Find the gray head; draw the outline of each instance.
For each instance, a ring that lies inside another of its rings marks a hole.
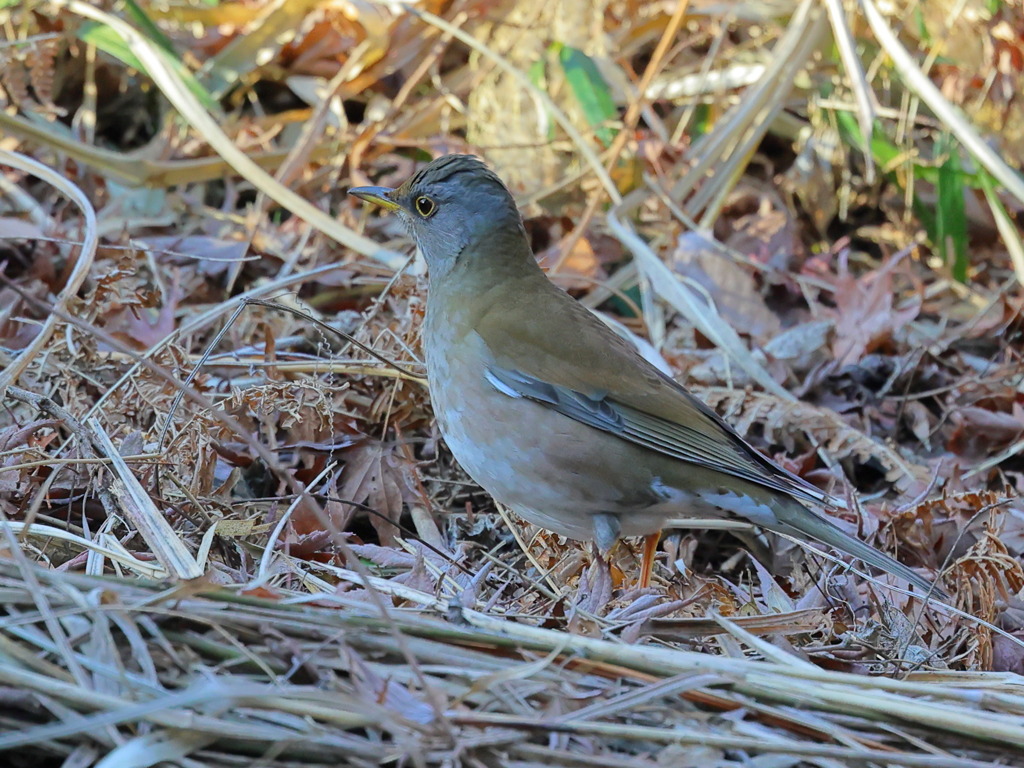
[[[475,156],[455,154],[439,158],[426,165],[397,189],[382,187],[362,187],[350,189],[348,193],[398,214],[408,228],[427,261],[432,277],[445,273],[470,256],[475,260],[494,258],[517,259],[530,252],[523,224],[511,194],[501,180]]]

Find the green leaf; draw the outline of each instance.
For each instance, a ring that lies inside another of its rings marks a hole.
[[[887,172],[891,172],[892,165],[901,158],[905,157],[905,151],[888,140],[885,132],[880,124],[876,124],[872,134],[872,139],[870,145],[870,151],[876,163]],[[840,134],[847,144],[863,151],[865,147],[864,139],[855,115],[851,111],[836,111],[836,117]],[[933,167],[920,164],[911,164],[911,171],[915,178],[920,178],[934,183],[937,178],[937,170]]]
[[[78,28],[77,37],[85,43],[90,44],[132,68],[149,75],[146,69],[122,37],[112,28],[99,22],[87,21]],[[154,41],[159,51],[193,94],[207,110],[216,113],[221,109],[217,100],[201,85],[173,51],[167,51],[160,41]]]
[[[915,6],[912,15],[912,24],[916,26],[917,30],[917,34],[920,39],[923,46],[929,48],[934,46],[934,41],[928,30],[924,14],[920,6]]]
[[[959,145],[948,136],[944,136],[937,146],[937,150],[946,152],[946,157],[938,169],[936,223],[934,240],[937,250],[944,255],[946,263],[951,265],[954,278],[961,282],[967,282],[969,262],[965,197],[966,188],[959,157]]]
[[[78,38],[88,44],[92,45],[132,68],[142,72],[146,70],[121,36],[109,26],[93,21],[87,21],[78,28]]]
[[[878,165],[887,173],[891,173],[894,163],[901,161],[901,168],[908,169],[914,179],[922,180],[937,185],[939,180],[939,169],[933,161],[906,163],[906,150],[894,144],[887,139],[881,123],[876,123],[870,147],[872,155]],[[855,117],[850,111],[838,111],[836,116],[841,136],[846,143],[860,150],[864,148],[863,138]],[[964,185],[972,189],[982,189],[983,185],[979,173],[969,173],[960,168],[958,172]]]
[[[618,111],[606,82],[592,59],[580,50],[569,46],[558,45],[557,50],[560,62],[571,90],[591,127],[595,129],[595,135],[606,146],[610,145],[617,131],[608,124],[618,118]]]
[[[635,283],[634,284],[612,295],[608,300],[607,305],[616,315],[625,318],[638,318],[636,308],[642,306],[642,298],[639,285]],[[622,298],[627,296],[632,302],[632,304]]]
[[[920,180],[935,187],[937,198],[935,205],[926,204],[915,194],[912,201],[913,210],[927,233],[932,247],[949,265],[955,280],[966,282],[970,263],[965,198],[967,191],[973,189],[984,189],[986,185],[985,170],[969,173],[964,171],[959,158],[960,147],[949,135],[945,136],[936,144],[936,158],[930,161],[906,162],[906,151],[889,141],[880,126],[873,133],[870,150],[875,160],[894,182],[901,184],[915,184]],[[856,119],[851,112],[837,112],[836,116],[841,136],[848,144],[863,149],[864,143]],[[908,179],[895,172],[897,162],[901,171],[911,175]]]
[[[156,25],[134,0],[124,0],[126,14],[147,39],[176,60],[181,59],[174,47],[173,43]]]
[[[686,132],[691,139],[695,139],[710,133],[712,126],[712,109],[710,104],[699,103],[695,107],[693,111],[691,120]]]

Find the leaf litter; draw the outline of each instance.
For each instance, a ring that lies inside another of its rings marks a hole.
[[[0,356],[7,367],[53,314],[57,329],[7,388],[0,423],[0,591],[0,747],[19,764],[40,759],[63,765],[200,764],[600,765],[881,764],[912,766],[1022,764],[1024,576],[1020,289],[1007,236],[970,200],[948,206],[968,213],[969,267],[941,260],[964,244],[933,241],[926,208],[978,190],[966,153],[936,175],[924,160],[954,147],[931,116],[904,113],[906,90],[877,88],[877,134],[902,145],[871,145],[879,176],[871,180],[862,150],[843,130],[849,72],[825,54],[778,92],[789,104],[738,175],[700,175],[696,195],[671,197],[709,133],[744,106],[738,68],[757,81],[788,32],[820,30],[819,8],[784,18],[751,3],[729,18],[698,3],[683,22],[667,8],[607,3],[598,24],[566,24],[539,4],[504,26],[499,3],[423,3],[412,8],[312,1],[305,4],[127,5],[118,13],[187,65],[187,84],[232,142],[360,239],[342,247],[258,185],[239,179],[207,134],[176,119],[152,59],[103,43],[74,3],[4,8],[1,219]],[[401,228],[344,197],[353,183],[398,184],[425,159],[452,150],[482,153],[520,196],[534,248],[554,281],[637,336],[661,341],[655,355],[751,441],[789,469],[848,501],[836,522],[941,579],[964,616],[900,593],[785,541],[686,528],[664,538],[653,589],[635,589],[639,543],[623,542],[602,569],[587,546],[536,528],[499,509],[455,465],[433,423],[418,344],[426,281],[417,261],[399,275],[388,264],[411,247]],[[980,121],[1010,157],[1021,121],[1007,83],[1021,76],[1012,36],[1020,9],[970,2],[978,33],[964,59],[991,76]],[[708,327],[673,312],[638,274],[602,203],[620,194],[640,201],[628,223],[694,294]],[[54,310],[79,261],[86,221],[57,189],[5,162],[13,151],[60,169],[96,208],[100,242],[81,289]],[[580,133],[574,138],[518,80],[498,77],[494,55],[512,57],[518,34],[553,35],[540,82]],[[759,366],[800,401],[758,390],[750,373],[704,332],[718,321],[735,330]],[[943,29],[961,36],[963,24],[922,9],[919,28],[900,33],[924,57]],[[945,61],[930,74],[947,97],[969,107],[963,69]],[[586,173],[587,155],[612,146],[614,195]],[[268,299],[312,314],[325,328],[260,302],[230,318],[241,298]],[[504,104],[509,126],[479,122]],[[630,110],[646,75],[650,101]],[[1017,213],[1022,202],[1004,190],[1000,205]],[[436,12],[474,43],[432,23]],[[192,564],[205,575],[174,583]]]

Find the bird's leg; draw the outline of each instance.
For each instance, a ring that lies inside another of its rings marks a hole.
[[[620,537],[621,527],[620,521],[617,515],[610,513],[596,513],[592,515],[595,546],[598,561],[608,569],[608,576],[612,577],[612,570],[610,552]]]
[[[603,555],[608,553],[620,537],[621,527],[620,521],[617,515],[610,513],[596,513],[592,515],[594,536],[599,552]]]
[[[649,587],[653,570],[655,557],[660,539],[660,532],[644,536],[644,548],[639,584],[640,589]]]

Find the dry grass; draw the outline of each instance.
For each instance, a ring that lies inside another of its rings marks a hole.
[[[1004,161],[1022,149],[1020,10],[999,4],[907,4],[885,21],[869,0],[852,16],[839,3],[733,4],[728,14],[706,4],[580,3],[426,2],[403,10],[366,3],[148,3],[119,6],[66,0],[1,7],[0,216],[0,517],[0,749],[17,765],[440,765],[1024,765],[1024,660],[1022,459],[1020,175]],[[551,278],[656,348],[655,357],[786,467],[850,500],[843,518],[865,538],[942,577],[952,605],[929,604],[784,540],[754,541],[754,556],[722,531],[689,531],[666,540],[652,590],[631,589],[639,554],[624,543],[609,572],[593,564],[589,548],[528,526],[494,505],[453,463],[433,425],[417,340],[427,282],[397,226],[344,198],[350,184],[399,182],[425,158],[453,150],[482,153],[519,194],[529,231]]]

